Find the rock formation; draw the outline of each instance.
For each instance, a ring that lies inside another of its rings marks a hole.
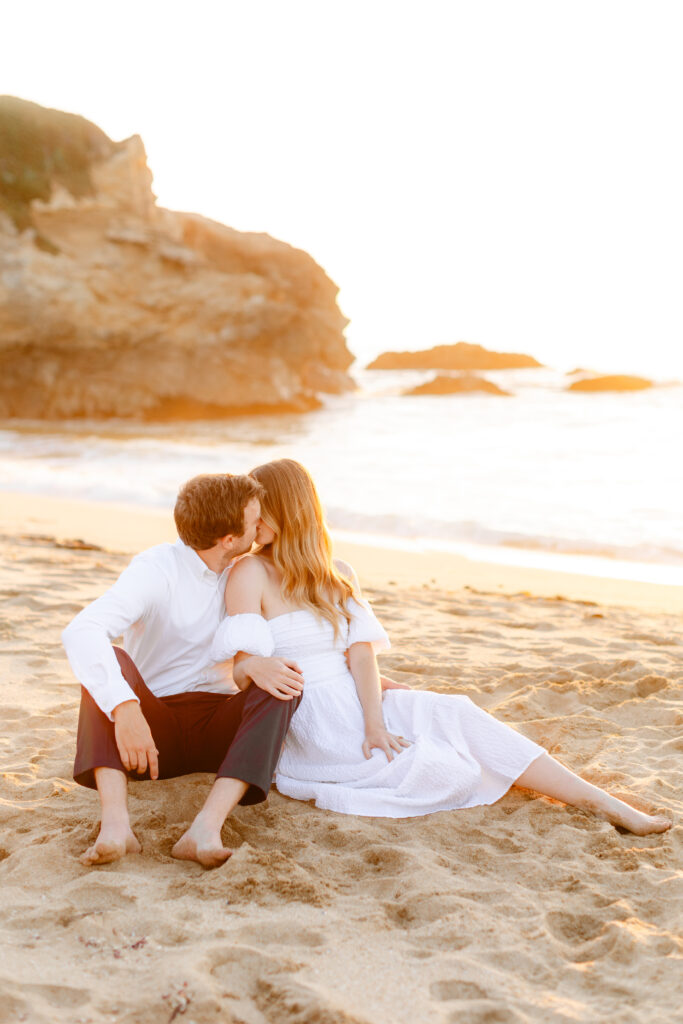
[[[510,393],[500,388],[492,382],[478,376],[467,374],[463,374],[456,377],[443,375],[439,375],[426,382],[402,393],[407,396],[420,395],[442,395],[476,393],[483,393],[506,396]]]
[[[264,234],[242,233],[199,216],[157,208],[142,140],[136,136],[117,144],[85,119],[5,96],[0,99],[0,417],[55,419],[79,417],[159,419],[210,417],[257,411],[301,411],[318,407],[320,392],[340,392],[353,385],[346,371],[353,360],[342,334],[347,323],[336,303],[337,288],[308,254]]]
[[[566,390],[570,391],[593,392],[616,391],[634,391],[647,389],[654,386],[652,381],[638,376],[620,375],[607,375],[578,380],[571,383]]]
[[[543,365],[531,356],[514,353],[501,353],[488,350],[479,345],[459,342],[453,345],[440,345],[427,350],[412,352],[385,352],[368,365],[367,369],[428,369],[461,370],[484,370],[535,367]]]

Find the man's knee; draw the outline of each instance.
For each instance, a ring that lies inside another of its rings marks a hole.
[[[145,684],[135,664],[129,654],[120,647],[113,646],[113,650],[118,662],[123,677],[130,686],[135,689],[139,686]]]
[[[266,712],[280,716],[286,717],[294,712],[298,706],[301,700],[301,695],[297,695],[289,700],[284,700],[273,695],[251,683],[248,689],[245,704],[249,705],[252,709],[259,708],[262,712]]]

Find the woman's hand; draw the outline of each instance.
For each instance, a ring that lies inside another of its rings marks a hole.
[[[409,690],[413,688],[410,685],[403,682],[399,682],[388,677],[384,676],[380,676],[380,682],[382,691],[392,690]]]
[[[366,729],[365,739],[362,746],[363,753],[366,759],[371,759],[371,749],[376,748],[381,749],[386,754],[388,761],[393,761],[393,751],[399,753],[411,744],[401,736],[395,736],[387,731],[383,724],[381,726],[374,726]]]

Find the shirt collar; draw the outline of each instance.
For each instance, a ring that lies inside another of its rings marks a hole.
[[[220,574],[213,572],[200,557],[195,550],[191,548],[178,539],[175,546],[179,553],[184,564],[189,570],[195,578],[217,585],[223,578],[227,570],[223,570]]]

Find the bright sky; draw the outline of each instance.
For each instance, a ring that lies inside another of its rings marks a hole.
[[[144,139],[161,205],[200,212],[242,230],[264,231],[309,251],[341,287],[341,307],[352,320],[349,344],[364,359],[387,348],[422,348],[463,339],[498,349],[528,352],[563,370],[582,364],[599,370],[683,377],[683,136],[681,129],[683,6],[676,0],[572,0],[412,0],[135,0],[41,0],[4,9],[0,91],[84,115],[117,140],[138,132]]]

